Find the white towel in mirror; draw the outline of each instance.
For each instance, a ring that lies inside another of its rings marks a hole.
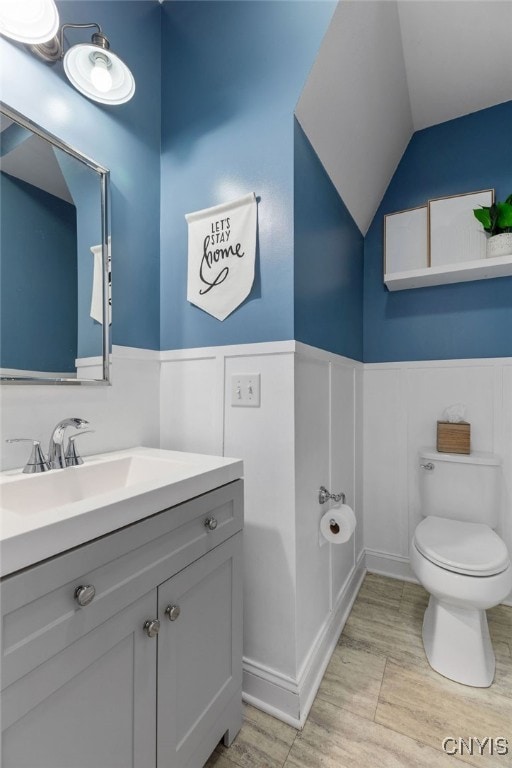
[[[90,250],[93,255],[93,276],[90,316],[101,325],[103,321],[103,285],[102,262],[102,245],[91,246]],[[109,277],[108,281],[109,303],[109,324],[111,324],[111,242],[109,237],[108,246],[108,273]]]

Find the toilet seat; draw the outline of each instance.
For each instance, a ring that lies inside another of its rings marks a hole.
[[[416,529],[413,543],[422,555],[436,565],[453,572],[476,577],[492,576],[505,571],[510,564],[510,560],[507,548],[502,539],[487,525],[429,516],[422,521]]]

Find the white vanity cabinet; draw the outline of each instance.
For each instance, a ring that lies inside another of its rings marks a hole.
[[[1,587],[2,644],[1,653],[2,768],[200,768],[223,736],[230,743],[241,725],[242,640],[241,539],[243,508],[243,481],[236,481],[2,579]],[[76,597],[78,587],[93,586],[95,593],[91,603],[80,607]]]

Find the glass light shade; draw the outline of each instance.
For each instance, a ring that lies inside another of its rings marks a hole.
[[[68,49],[63,62],[65,72],[72,85],[85,96],[97,102],[108,104],[121,104],[130,100],[135,92],[135,83],[132,73],[120,58],[109,50],[104,50],[93,44],[78,44]],[[103,67],[103,73],[98,70],[98,53],[109,63]],[[109,85],[108,78],[112,78],[109,90],[102,90]]]
[[[57,34],[59,26],[59,15],[54,0],[0,0],[0,34],[7,36],[21,43],[37,45],[49,41]]]

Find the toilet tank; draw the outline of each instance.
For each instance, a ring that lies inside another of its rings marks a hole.
[[[499,515],[501,459],[493,454],[475,452],[469,455],[449,454],[439,453],[434,449],[420,451],[419,462],[421,512],[423,516],[433,515],[468,522],[484,523],[494,528],[498,525]]]

